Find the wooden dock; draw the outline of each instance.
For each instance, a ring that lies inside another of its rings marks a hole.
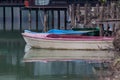
[[[24,1],[25,0],[0,0],[0,7],[2,14],[0,26],[1,26],[0,30],[5,30],[3,31],[12,30],[17,30],[22,31],[25,29],[29,29],[39,31],[47,31],[47,30],[56,28],[59,29],[70,29],[74,27],[90,27],[101,26],[101,36],[103,36],[103,32],[102,30],[104,25],[114,25],[111,27],[119,27],[120,15],[119,16],[120,11],[120,7],[117,3],[116,1],[112,1],[112,0],[107,3],[103,4],[97,1],[93,2],[94,3],[90,2],[83,3],[79,1],[77,2],[69,2],[67,0],[60,0],[63,1],[67,1],[68,3],[67,4],[63,3],[59,5],[56,3],[53,5],[34,6],[33,4],[26,7],[25,8]],[[16,8],[17,10],[17,17],[15,16],[16,14]],[[10,20],[8,20],[8,16],[10,16]],[[8,22],[10,21],[10,23],[8,26]],[[18,23],[16,26],[16,20]],[[6,13],[10,13],[9,15]],[[18,22],[17,20],[15,19],[18,19]],[[55,1],[57,0],[52,0]],[[9,11],[8,9],[9,7]],[[115,29],[111,29],[113,30]],[[112,31],[114,32],[116,31]],[[42,20],[44,21],[41,21]]]

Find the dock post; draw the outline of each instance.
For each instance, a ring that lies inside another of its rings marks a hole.
[[[60,10],[56,11],[58,12],[58,29],[60,29]]]
[[[71,6],[71,27],[72,29],[75,25],[75,5],[73,3]]]
[[[115,27],[116,27],[114,22],[112,30],[112,34],[113,38],[115,34]]]
[[[100,20],[102,21],[104,18],[104,5],[102,3],[100,14]]]
[[[102,38],[103,35],[103,32],[104,28],[102,23],[100,23],[99,26],[100,30],[99,34]]]
[[[118,5],[116,8],[116,18],[119,19],[120,19],[120,13],[119,15],[120,11]]]
[[[100,12],[99,8],[99,4],[96,4],[96,11],[95,9],[96,12],[95,13],[98,18],[99,15],[99,10]]]
[[[47,12],[48,11],[44,10],[44,32],[47,32]]]
[[[111,14],[112,19],[114,19],[116,15],[115,16],[116,10],[115,11],[116,7],[116,6],[115,2],[111,2],[111,11],[112,9]]]
[[[87,8],[88,4],[85,4],[85,9],[84,20],[84,25],[88,24],[87,23],[87,11],[88,13]]]
[[[80,17],[81,13],[80,8],[80,4],[77,4],[76,11],[76,19],[77,21],[75,22],[80,23]]]
[[[105,16],[106,19],[109,19],[110,17],[110,5],[108,3],[106,9],[107,10]]]

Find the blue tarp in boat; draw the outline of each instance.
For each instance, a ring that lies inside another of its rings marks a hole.
[[[68,30],[63,30],[53,29],[51,30],[50,30],[46,33],[57,34],[85,34],[89,32],[92,32],[90,31],[80,31]]]
[[[81,31],[77,30],[78,31],[72,30],[60,30],[56,29],[52,29],[45,33],[46,34],[77,34],[90,36],[94,36],[95,33],[96,34],[97,33],[93,30],[82,30],[84,31],[80,30]],[[35,34],[36,33],[40,33],[38,32],[34,32],[29,30],[25,30],[24,32],[29,33]],[[42,32],[42,34],[43,34],[43,33]],[[93,33],[94,33],[94,34],[93,34]]]

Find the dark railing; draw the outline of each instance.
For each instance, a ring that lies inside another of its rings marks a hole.
[[[0,3],[23,3],[25,1],[23,0],[0,0]]]
[[[7,7],[3,6],[5,7],[0,7],[1,12],[0,19],[0,30],[7,31],[12,31],[16,30],[18,31],[22,31],[26,29],[29,29],[37,31],[44,31],[44,26],[43,28],[44,24],[43,19],[43,14],[41,12],[45,11],[44,10],[36,9],[24,9],[24,7]],[[65,10],[47,10],[46,13],[48,14],[47,18],[47,22],[46,20],[47,24],[45,25],[47,25],[46,30],[57,28],[58,29],[67,29],[67,11]]]
[[[0,6],[23,6],[24,2],[24,0],[0,0]]]

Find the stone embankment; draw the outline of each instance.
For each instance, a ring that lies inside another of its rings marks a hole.
[[[111,79],[109,80],[120,80],[120,29],[117,29],[115,35],[113,42],[113,44],[115,51],[115,56],[113,60],[113,63],[111,63],[111,68],[112,72]]]

